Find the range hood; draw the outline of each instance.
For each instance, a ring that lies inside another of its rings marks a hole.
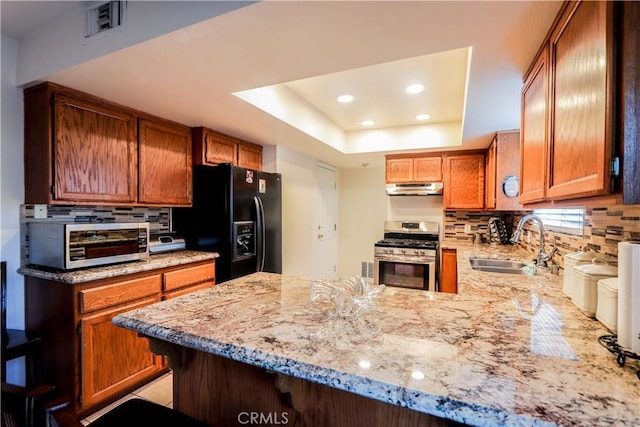
[[[396,184],[386,184],[386,194],[390,196],[419,196],[442,195],[443,189],[443,183],[439,182],[434,183],[418,183]]]

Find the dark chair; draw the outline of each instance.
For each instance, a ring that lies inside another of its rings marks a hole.
[[[43,427],[45,414],[44,409],[44,404],[54,397],[54,387],[50,385],[43,385],[33,389],[28,389],[24,387],[12,384],[8,384],[3,382],[1,394],[1,409],[2,419],[0,425],[7,427]]]
[[[6,272],[6,261],[1,261],[0,266],[1,300],[1,325],[2,329],[1,376],[2,383],[6,383],[6,362],[21,357],[25,357],[27,372],[26,385],[30,386],[36,383],[36,378],[40,373],[38,369],[41,363],[42,353],[41,336],[24,330],[10,329],[6,329],[6,293],[7,289]]]
[[[139,398],[134,398],[126,401],[89,424],[89,427],[137,427],[141,425],[159,427],[207,427],[206,424],[173,409]],[[58,404],[54,403],[50,408],[46,409],[48,424],[53,427],[82,427],[80,421],[66,408],[65,404]]]

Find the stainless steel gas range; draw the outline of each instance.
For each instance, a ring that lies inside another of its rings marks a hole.
[[[379,284],[436,291],[437,287],[439,224],[434,222],[386,221],[384,229],[384,239],[375,243],[374,252],[374,284]]]

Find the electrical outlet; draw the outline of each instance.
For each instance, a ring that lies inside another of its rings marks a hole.
[[[471,232],[471,228],[470,224],[465,224],[464,228],[464,232],[467,234],[470,234]]]
[[[46,219],[47,217],[47,205],[45,204],[34,204],[34,218],[37,219]]]

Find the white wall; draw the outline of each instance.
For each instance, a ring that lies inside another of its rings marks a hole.
[[[390,197],[385,194],[385,172],[384,167],[376,168],[369,167],[356,169],[340,169],[339,174],[338,187],[339,203],[339,215],[338,232],[339,250],[338,273],[340,277],[361,275],[361,262],[373,262],[374,243],[384,237],[384,220],[418,220],[438,222],[442,231],[443,217],[442,196],[402,196]]]
[[[385,195],[385,176],[384,168],[339,169],[338,192],[339,201],[338,244],[340,254],[338,261],[338,276],[345,277],[361,275],[361,262],[373,262],[374,243],[382,238],[384,222],[387,218],[387,203],[388,196]]]
[[[283,147],[277,147],[276,164],[277,172],[282,173],[282,244],[283,274],[307,277],[313,277],[316,267],[314,262],[315,250],[313,237],[314,211],[315,202],[318,192],[318,188],[315,175],[316,163],[315,159]]]
[[[7,327],[19,329],[24,328],[24,279],[16,271],[20,264],[19,209],[24,200],[23,135],[23,101],[22,90],[15,85],[18,42],[2,35],[1,42],[1,90],[0,177],[0,226],[1,236],[0,259],[7,261]],[[7,367],[7,380],[12,383],[22,384],[24,376],[24,365],[21,359],[9,363]]]
[[[442,234],[443,220],[443,196],[393,196],[395,197],[384,196],[387,198],[388,216],[388,220],[416,220],[438,222],[440,226],[440,234]]]
[[[17,68],[17,84],[23,85],[43,78],[56,72],[170,32],[181,28],[255,3],[250,1],[128,1],[125,25],[104,35],[99,35],[87,41],[84,37],[84,27],[86,8],[85,2],[78,2],[78,7],[59,19],[26,36],[21,42]]]

